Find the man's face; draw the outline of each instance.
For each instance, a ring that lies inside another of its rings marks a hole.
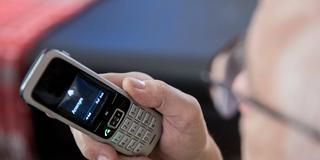
[[[316,79],[320,80],[319,76],[314,74],[319,66],[320,55],[315,57],[315,53],[320,51],[320,45],[318,43],[320,39],[320,24],[319,16],[320,14],[319,1],[313,1],[285,0],[281,1],[269,0],[260,2],[248,32],[246,51],[247,51],[247,76],[238,81],[235,85],[240,82],[247,81],[251,95],[263,103],[271,107],[277,111],[299,119],[303,120],[303,115],[298,113],[308,109],[307,107],[303,108],[302,105],[312,106],[320,104],[309,96],[307,97],[302,95],[309,93],[312,95],[319,93],[320,89],[314,89],[310,84],[316,85],[312,81],[306,82],[306,79]],[[291,128],[267,115],[249,106],[240,106],[241,114],[241,133],[242,141],[243,159],[288,159],[287,147],[290,143],[289,138],[294,131]],[[315,104],[306,104],[305,101],[313,101]]]

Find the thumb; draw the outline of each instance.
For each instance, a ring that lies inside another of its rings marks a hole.
[[[167,117],[170,116],[184,118],[186,118],[182,116],[190,116],[190,113],[199,113],[200,106],[196,99],[190,95],[186,94],[162,81],[156,80],[146,80],[142,81],[131,77],[124,79],[122,84],[124,89],[136,102],[144,107],[150,107],[155,109]]]

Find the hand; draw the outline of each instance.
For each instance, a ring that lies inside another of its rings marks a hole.
[[[111,146],[96,141],[82,133],[74,129],[71,129],[77,144],[84,156],[89,159],[96,159],[106,157],[111,160],[120,159],[136,160],[134,159],[145,160],[151,159],[158,160],[192,160],[199,159],[203,160],[208,159],[221,159],[221,155],[216,145],[208,133],[201,109],[199,104],[195,98],[180,91],[159,80],[155,80],[146,74],[134,72],[119,74],[113,73],[101,75],[102,76],[125,90],[131,97],[135,101],[142,106],[153,108],[160,112],[163,116],[163,130],[161,138],[155,150],[151,153],[150,158],[146,157],[127,157],[122,155],[118,155],[116,151]]]

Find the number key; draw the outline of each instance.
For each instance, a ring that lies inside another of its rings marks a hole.
[[[136,137],[140,139],[140,137],[141,139],[143,135],[145,131],[145,129],[141,127],[140,127],[135,135]]]
[[[116,144],[118,144],[124,136],[124,134],[120,132],[117,132],[114,137],[113,137],[111,141]]]
[[[125,148],[129,151],[132,151],[136,145],[137,143],[137,141],[133,140],[131,140],[131,141],[127,147]]]
[[[125,119],[121,127],[121,129],[125,130],[123,131],[128,131],[132,123],[133,122],[129,119]]]
[[[140,108],[138,113],[136,117],[136,118],[138,121],[142,121],[144,117],[144,113],[145,111],[144,110]]]
[[[135,148],[133,151],[133,153],[141,153],[143,148],[143,144],[139,143]]]
[[[134,104],[132,104],[129,114],[130,117],[134,118],[137,114],[139,110],[138,106],[137,106]]]
[[[130,137],[126,136],[120,141],[119,146],[121,147],[125,147],[129,142],[130,141]]]
[[[152,129],[154,129],[156,125],[156,120],[153,116],[150,124],[149,127]]]
[[[134,135],[136,131],[137,131],[139,127],[138,124],[135,123],[134,122],[128,132],[132,135]]]
[[[142,140],[146,142],[147,143],[149,143],[151,140],[151,132],[147,131],[144,136]]]

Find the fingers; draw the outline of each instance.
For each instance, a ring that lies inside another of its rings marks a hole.
[[[81,132],[73,128],[71,128],[71,131],[74,136],[76,143],[81,152],[87,159],[92,160],[116,160],[118,159],[117,152],[110,146],[106,144],[101,143],[94,140],[89,137]]]
[[[201,112],[200,106],[195,98],[178,90],[163,82],[158,80],[149,80],[141,81],[137,79],[129,77],[123,80],[123,87],[134,100],[142,106],[155,108],[157,110],[165,116],[170,116],[179,118],[186,118],[183,116],[191,116],[190,114],[196,113],[200,110]]]
[[[122,88],[122,82],[124,78],[129,77],[133,77],[140,80],[149,80],[153,79],[152,77],[144,73],[138,72],[129,72],[127,73],[112,73],[100,74],[102,77],[107,79],[118,86]]]

